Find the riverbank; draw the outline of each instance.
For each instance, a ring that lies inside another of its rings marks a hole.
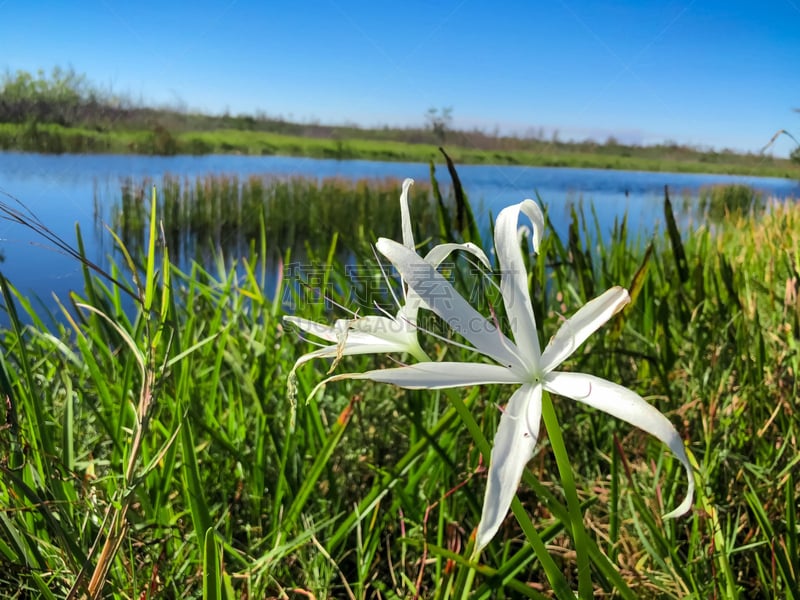
[[[18,72],[0,77],[0,150],[46,153],[105,153],[155,155],[196,155],[215,154],[270,155],[348,160],[354,159],[427,163],[441,158],[437,149],[443,145],[456,163],[609,169],[640,171],[721,174],[777,177],[800,180],[800,163],[761,154],[742,154],[727,150],[716,151],[670,143],[645,146],[623,144],[611,137],[601,143],[593,140],[561,141],[555,133],[546,139],[543,129],[534,135],[520,136],[454,128],[449,110],[429,117],[427,127],[371,127],[293,122],[261,113],[256,115],[205,114],[169,107],[153,107],[113,94],[91,83],[83,74],[57,68],[51,74]]]
[[[349,160],[373,160],[407,162],[427,162],[441,159],[437,143],[413,142],[374,138],[376,131],[353,128],[332,128],[327,137],[285,134],[266,131],[237,129],[183,130],[156,126],[151,129],[97,129],[85,126],[68,126],[30,123],[0,123],[0,149],[47,153],[96,153],[153,155],[204,154],[274,155]],[[583,143],[550,142],[530,140],[527,149],[489,149],[445,143],[446,150],[457,163],[609,169],[660,172],[731,174],[800,179],[800,166],[788,160],[765,156],[695,151],[682,147],[656,146],[644,147]]]

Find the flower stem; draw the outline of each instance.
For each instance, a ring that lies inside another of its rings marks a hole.
[[[583,516],[573,474],[559,424],[552,401],[548,392],[542,391],[542,414],[556,461],[567,502],[574,546],[576,551],[579,586],[578,592],[581,599],[589,600],[593,598],[591,574],[591,565],[588,550],[588,536],[583,521]]]

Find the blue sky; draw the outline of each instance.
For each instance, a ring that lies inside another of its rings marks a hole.
[[[145,1],[87,0],[83,2],[0,0],[0,68],[30,70],[70,65],[98,85],[148,102],[174,104],[211,112],[254,113],[258,111],[295,120],[380,125],[420,126],[429,107],[453,107],[453,126],[525,134],[543,127],[548,137],[557,129],[560,139],[606,139],[610,134],[625,142],[652,143],[670,140],[697,145],[757,152],[778,129],[786,128],[800,138],[800,84],[800,0],[737,1],[689,0],[658,2],[557,0],[549,2],[504,2],[409,0],[405,2],[325,0],[309,3],[237,1],[182,3]],[[786,155],[794,145],[785,137],[774,148],[775,155]]]

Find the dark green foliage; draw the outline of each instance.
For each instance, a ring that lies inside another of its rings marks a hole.
[[[178,142],[166,128],[159,124],[154,127],[154,128],[148,139],[148,149],[150,153],[158,155],[174,155],[178,153]],[[196,145],[192,144],[192,151],[197,149]]]

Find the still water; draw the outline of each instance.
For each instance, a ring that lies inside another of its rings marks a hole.
[[[75,223],[80,224],[89,257],[103,265],[111,249],[110,237],[101,224],[108,214],[105,204],[118,202],[122,182],[127,179],[140,180],[151,177],[157,184],[165,174],[191,178],[212,174],[237,175],[242,178],[252,175],[364,178],[411,177],[421,181],[428,181],[429,171],[427,164],[366,161],[341,161],[286,157],[263,157],[227,155],[162,157],[103,155],[51,155],[0,153],[0,191],[19,199],[47,226],[71,244],[75,243]],[[582,201],[595,207],[604,236],[610,231],[615,219],[627,214],[630,230],[644,236],[650,235],[660,226],[664,185],[668,186],[675,205],[679,205],[683,198],[694,198],[701,187],[716,184],[742,183],[764,192],[766,196],[781,199],[800,196],[800,183],[791,180],[737,176],[683,174],[582,169],[475,165],[459,167],[459,175],[483,228],[502,207],[527,197],[540,198],[548,207],[557,231],[566,231],[571,203]],[[0,221],[0,270],[21,292],[40,299],[45,308],[54,309],[53,292],[63,299],[69,290],[82,288],[81,272],[75,261],[51,248],[29,230],[6,221]],[[440,185],[450,181],[445,167],[436,169]],[[0,200],[10,204],[8,196],[1,196]]]

